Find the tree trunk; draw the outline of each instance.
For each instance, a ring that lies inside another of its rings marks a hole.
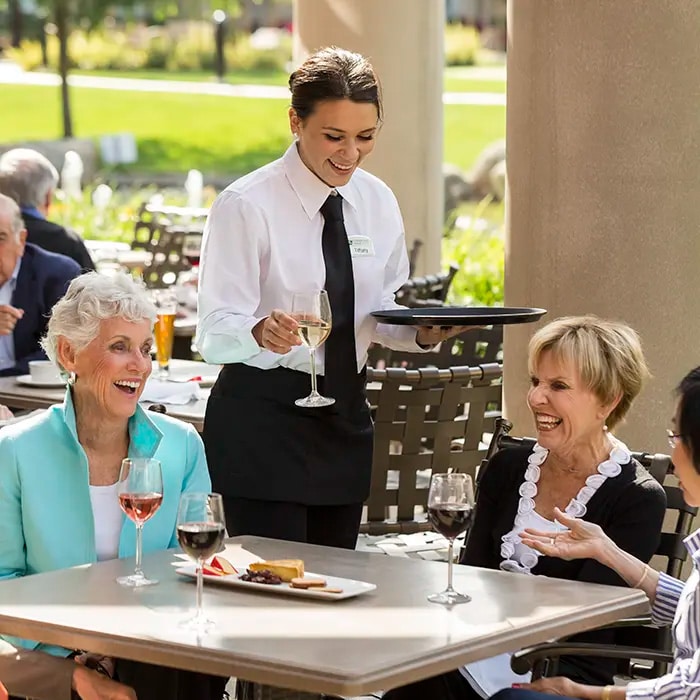
[[[63,134],[64,138],[71,138],[73,133],[68,82],[68,53],[67,49],[68,39],[68,0],[56,0],[55,5],[55,19],[59,44],[59,72],[61,79],[61,87]]]
[[[8,9],[11,28],[11,46],[18,49],[22,40],[23,18],[22,10],[20,4],[20,0],[9,0],[9,5]]]

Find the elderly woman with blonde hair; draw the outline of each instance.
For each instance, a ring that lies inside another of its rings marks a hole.
[[[135,555],[135,525],[122,514],[118,501],[118,479],[122,460],[128,457],[149,457],[161,461],[164,487],[162,504],[143,530],[143,549],[147,552],[177,546],[176,523],[180,494],[191,491],[208,492],[211,488],[202,441],[192,426],[163,415],[146,412],[138,403],[151,370],[152,329],[156,311],[144,287],[125,274],[109,277],[90,272],[72,281],[64,297],[54,306],[43,345],[50,359],[55,361],[68,384],[63,404],[51,407],[46,413],[0,430],[0,578],[14,577]],[[116,664],[117,677],[135,688],[139,699],[221,700],[226,680],[120,660]],[[48,648],[54,655],[69,656],[72,650]],[[26,648],[44,648],[34,642],[18,640]]]
[[[572,517],[582,516],[599,525],[620,548],[647,562],[657,548],[666,504],[664,490],[631,455],[629,449],[609,432],[623,420],[649,373],[637,333],[627,325],[590,316],[561,318],[539,329],[530,340],[528,358],[530,385],[527,401],[533,417],[537,441],[536,446],[500,450],[483,469],[474,522],[460,563],[528,575],[539,575],[613,585],[626,585],[621,577],[592,559],[565,561],[545,556],[522,542],[518,534],[528,527],[553,534],[565,528],[555,518],[557,507]],[[410,700],[421,698],[448,700],[484,698],[527,679],[510,671],[510,655],[502,655],[386,693],[385,700]],[[559,663],[562,675],[584,683],[612,683],[614,663],[606,659],[569,657]],[[611,639],[609,630],[578,634],[576,640],[609,644]]]

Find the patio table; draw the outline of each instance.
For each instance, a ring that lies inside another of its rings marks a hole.
[[[54,388],[27,386],[17,383],[16,377],[0,377],[0,402],[14,408],[29,409],[47,408],[63,401],[65,389],[60,387]],[[166,404],[167,414],[193,424],[198,431],[202,432],[207,399],[209,395],[209,389],[203,389],[201,399],[182,405],[174,405]],[[178,376],[211,376],[217,374],[219,370],[218,366],[196,361],[173,359],[171,363],[171,371]],[[142,402],[143,406],[148,407],[153,404]]]
[[[647,597],[639,590],[455,566],[455,586],[473,596],[473,602],[449,609],[426,601],[427,594],[445,587],[447,572],[445,564],[252,537],[239,537],[227,540],[265,558],[303,558],[308,570],[376,583],[377,590],[345,601],[328,602],[205,585],[204,607],[217,626],[210,633],[198,636],[177,626],[193,608],[196,588],[174,572],[175,550],[145,555],[143,569],[161,584],[136,591],[117,585],[115,577],[133,570],[133,559],[116,560],[0,582],[0,632],[103,654],[244,679],[304,691],[345,695],[357,695],[397,686],[453,669],[459,665],[556,637],[584,630],[647,611]]]

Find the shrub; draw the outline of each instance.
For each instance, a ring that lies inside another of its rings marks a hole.
[[[283,37],[277,47],[271,48],[256,48],[251,45],[250,37],[246,36],[238,39],[233,45],[227,45],[225,54],[227,66],[233,70],[246,72],[267,71],[278,70],[285,71],[292,57],[292,41],[290,36]]]
[[[164,27],[129,31],[110,30],[92,31],[75,30],[70,34],[68,49],[70,67],[85,70],[113,70],[166,69],[170,71],[213,71],[215,64],[215,45],[213,32],[209,23],[192,23],[176,27],[169,33]],[[256,48],[247,35],[228,42],[224,48],[228,67],[240,71],[258,71],[285,70],[292,55],[291,36],[280,35],[279,45],[269,48]],[[19,49],[9,49],[8,56],[21,65],[24,70],[35,70],[42,66],[41,48],[38,41],[23,41]],[[58,41],[56,36],[47,36],[47,50],[49,66],[55,70],[58,65]]]
[[[185,206],[187,198],[185,193],[182,189],[160,190],[154,186],[136,190],[124,188],[115,190],[111,200],[106,208],[102,210],[95,206],[92,200],[94,186],[83,188],[81,200],[67,199],[62,191],[58,189],[50,211],[50,219],[74,230],[83,238],[125,242],[132,243],[134,236],[134,226],[141,205],[149,201],[155,196],[161,197],[165,205]],[[210,206],[216,194],[211,188],[205,188],[204,195],[205,206]]]
[[[442,257],[444,265],[456,263],[460,266],[451,285],[448,300],[450,304],[467,305],[502,306],[504,299],[504,233],[502,225],[478,231],[473,225],[464,231],[450,226],[444,237],[442,247]],[[490,203],[490,198],[486,198],[472,212],[472,222],[479,221]]]
[[[445,63],[449,66],[458,66],[475,65],[477,61],[477,55],[480,48],[480,39],[478,31],[473,27],[465,26],[458,24],[450,24],[445,26],[444,40]]]

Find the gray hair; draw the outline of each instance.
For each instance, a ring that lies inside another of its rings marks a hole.
[[[47,158],[37,151],[26,148],[19,148],[8,151],[0,157],[0,192],[12,197],[20,206],[31,207],[39,207],[44,205],[47,196],[50,191],[56,188],[59,178],[57,170]]]
[[[156,318],[156,309],[143,284],[122,272],[109,276],[95,272],[89,272],[72,280],[64,297],[57,302],[53,308],[48,324],[47,333],[41,344],[47,355],[59,368],[64,376],[68,375],[65,369],[59,362],[57,349],[59,337],[66,338],[76,352],[83,349],[98,336],[101,322],[113,318],[121,318],[130,322],[139,322],[147,320],[153,323]]]
[[[4,212],[8,215],[12,232],[13,232],[17,241],[19,241],[20,235],[25,227],[20,208],[14,199],[4,194],[0,193],[0,212]]]

